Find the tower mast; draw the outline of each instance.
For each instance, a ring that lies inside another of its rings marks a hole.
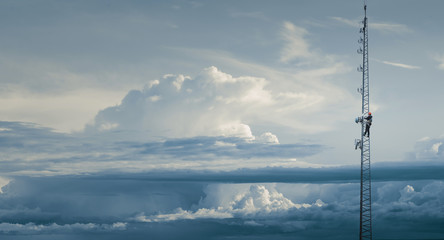
[[[371,205],[371,175],[370,152],[370,137],[364,136],[366,123],[364,116],[368,114],[370,110],[369,93],[369,75],[368,52],[368,25],[366,12],[367,6],[364,1],[364,18],[362,22],[363,26],[359,31],[362,35],[358,41],[362,46],[358,49],[358,53],[363,55],[362,65],[357,70],[362,73],[362,86],[358,90],[362,97],[362,104],[361,117],[357,118],[356,122],[361,122],[361,139],[357,139],[356,141],[355,150],[359,146],[361,153],[361,171],[360,194],[360,230],[359,239],[361,240],[365,239],[372,240],[372,228]]]

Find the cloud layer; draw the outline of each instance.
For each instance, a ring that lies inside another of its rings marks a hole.
[[[230,237],[240,240],[239,232],[249,236],[267,236],[279,239],[287,234],[305,239],[321,239],[327,235],[338,236],[334,239],[353,239],[358,231],[359,211],[359,183],[292,184],[288,183],[245,183],[241,184],[204,182],[150,181],[134,178],[127,174],[119,177],[61,177],[39,178],[16,178],[3,188],[3,192],[0,196],[0,234],[9,236],[16,235],[36,235],[73,233],[88,235],[107,236],[108,232],[120,232],[126,236],[150,235],[155,239],[173,239],[179,236],[186,237],[194,236],[200,239],[219,237]],[[441,227],[444,222],[444,181],[395,181],[393,182],[374,182],[373,187],[373,199],[374,235],[380,237],[389,237],[397,233],[399,238],[421,234],[430,238],[441,238],[444,233]],[[176,231],[167,231],[173,227]],[[212,231],[219,228],[224,231]]]
[[[234,170],[240,168],[252,168],[270,166],[315,166],[295,159],[311,156],[322,151],[326,147],[316,144],[280,144],[276,136],[271,133],[267,132],[257,137],[252,136],[250,131],[248,136],[205,136],[185,138],[166,138],[154,139],[144,136],[145,132],[106,131],[93,134],[72,134],[56,133],[48,129],[34,124],[11,122],[0,122],[0,142],[2,143],[0,147],[5,155],[0,161],[2,165],[0,171],[5,175],[62,175],[112,171],[123,172],[142,172],[166,169],[171,170],[185,169],[194,170]],[[1,184],[8,181],[2,179]]]
[[[110,225],[109,224],[79,223],[61,225],[54,223],[47,225],[42,225],[44,224],[37,225],[33,223],[22,224],[14,223],[0,223],[0,232],[8,234],[33,234],[52,233],[52,234],[60,232],[66,233],[67,232],[91,232],[114,231],[119,231],[126,230],[127,223],[118,222]]]

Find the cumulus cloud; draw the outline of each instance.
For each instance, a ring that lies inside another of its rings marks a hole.
[[[257,185],[245,184],[240,186],[231,184],[219,185],[210,185],[205,191],[205,197],[197,204],[185,210],[181,208],[165,213],[150,215],[142,213],[130,219],[137,222],[152,223],[170,222],[182,220],[195,221],[210,221],[214,220],[227,225],[238,224],[252,227],[275,226],[282,231],[302,231],[309,232],[313,230],[327,232],[337,228],[341,229],[342,234],[346,235],[349,230],[355,232],[352,228],[359,219],[359,183],[348,184],[277,184]],[[444,194],[443,181],[414,182],[382,182],[373,184],[373,212],[375,231],[380,234],[385,233],[398,233],[402,229],[405,234],[412,233],[419,229],[428,229],[443,234],[442,230],[437,230],[439,223],[444,222],[443,208]],[[402,222],[402,226],[393,226],[393,221]],[[434,222],[438,224],[428,226],[427,222]],[[326,221],[330,221],[329,225],[321,225]],[[295,203],[295,199],[301,201],[301,203]]]
[[[444,140],[444,137],[440,137],[432,138],[428,137],[418,140],[415,144],[414,160],[422,160],[420,161],[429,160],[438,161],[442,162],[443,159],[444,161],[444,148],[443,144]]]
[[[444,215],[442,214],[444,211],[444,181],[434,181],[424,184],[419,184],[414,182],[411,184],[399,184],[394,183],[388,184],[383,191],[385,193],[374,203],[374,213],[380,221],[390,221],[393,219],[403,222],[409,221],[415,224],[419,224],[422,222],[444,222]]]
[[[160,79],[151,82],[142,90],[133,90],[128,93],[119,105],[102,110],[96,116],[94,125],[87,127],[87,131],[95,129],[99,131],[114,129],[148,130],[152,136],[174,137],[207,136],[225,136],[229,137],[254,138],[248,125],[244,121],[257,109],[274,103],[272,93],[266,89],[267,82],[264,78],[248,77],[235,77],[221,71],[215,67],[210,67],[203,70],[195,79],[188,76],[167,74]]]
[[[273,125],[287,126],[302,132],[320,132],[328,130],[335,120],[327,122],[317,119],[313,121],[301,121],[314,113],[327,114],[328,111],[323,111],[326,106],[347,97],[347,93],[329,84],[319,84],[318,80],[306,81],[292,89],[270,84],[270,80],[264,78],[248,76],[235,77],[213,66],[202,70],[196,77],[168,74],[161,78],[150,82],[141,90],[136,89],[129,91],[120,104],[104,109],[97,114],[93,124],[87,125],[85,130],[88,134],[93,132],[124,131],[145,132],[145,136],[171,138],[177,138],[201,136],[214,136],[237,137],[253,140],[258,138],[263,142],[269,131],[259,132],[258,136],[252,135],[255,130],[250,127],[256,123],[267,122]],[[337,73],[344,68],[335,63],[331,68],[315,69],[310,72],[302,72],[294,78],[303,79],[321,78],[325,76]],[[276,136],[266,140],[278,143],[276,133],[269,133]],[[327,98],[330,93],[335,98]]]
[[[267,133],[264,133],[258,137],[257,141],[265,143],[279,144],[279,141],[276,135],[275,135],[270,132],[265,132]]]
[[[145,216],[143,213],[136,216],[133,220],[145,222],[156,222],[171,221],[185,219],[189,220],[194,219],[207,218],[214,219],[237,218],[243,218],[247,219],[256,218],[270,218],[286,216],[291,212],[302,208],[319,207],[327,205],[319,199],[315,202],[309,204],[305,203],[299,204],[293,202],[274,189],[270,189],[263,185],[251,185],[248,190],[230,196],[231,198],[223,200],[218,199],[211,195],[201,200],[196,211],[184,210],[180,208],[176,210],[176,212],[169,214],[160,214],[152,216]],[[221,205],[213,206],[216,202]],[[208,208],[200,206],[212,206]]]

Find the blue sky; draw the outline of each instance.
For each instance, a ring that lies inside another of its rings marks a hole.
[[[22,234],[38,237],[55,232],[67,239],[74,236],[85,236],[98,230],[105,238],[119,231],[130,231],[136,236],[160,236],[175,224],[207,239],[213,228],[225,226],[228,233],[211,237],[235,236],[236,232],[246,230],[239,238],[275,236],[285,238],[307,230],[301,238],[322,238],[311,231],[316,230],[319,215],[343,217],[344,224],[351,220],[345,215],[356,210],[356,202],[341,216],[345,200],[335,195],[321,195],[329,188],[344,192],[344,196],[355,196],[340,184],[355,186],[360,157],[352,144],[361,132],[353,119],[360,114],[360,96],[356,91],[362,81],[356,69],[363,59],[357,54],[360,22],[363,16],[363,1],[339,1],[18,1],[1,1],[0,6],[0,140],[2,152],[0,174],[0,232],[12,239]],[[372,128],[372,159],[379,197],[374,201],[394,207],[376,209],[404,222],[405,216],[394,211],[417,211],[417,222],[443,222],[442,214],[431,214],[431,209],[442,205],[442,171],[444,160],[444,130],[441,111],[444,65],[442,1],[375,1],[368,2],[371,109],[375,119]],[[76,198],[84,201],[85,210],[97,207],[92,199],[109,202],[100,212],[77,211]],[[51,207],[46,198],[36,199],[37,192],[28,189],[41,189],[62,202],[59,206]],[[105,179],[119,179],[113,183],[122,187],[93,194],[89,186],[96,184],[98,189],[109,184]],[[304,184],[313,184],[307,192],[320,198],[301,197],[288,189],[303,189]],[[59,181],[74,187],[68,190],[56,185],[54,192],[42,186]],[[431,238],[442,237],[443,232],[432,227],[428,230]],[[193,220],[208,225],[208,232],[199,232]],[[151,184],[143,195],[136,187],[146,181]],[[298,214],[300,210],[315,224],[300,225],[304,220]],[[115,207],[107,194],[122,196]],[[258,202],[255,208],[248,208],[248,198]],[[161,206],[162,196],[171,196],[172,200]],[[106,207],[122,210],[105,215]],[[216,189],[226,189],[228,195],[215,194]],[[386,228],[383,232],[388,236],[397,228]],[[267,205],[269,201],[279,203],[277,208]],[[126,202],[135,204],[133,208],[122,207]],[[269,226],[265,232],[258,231],[259,226]],[[163,180],[172,183],[162,190]],[[230,227],[235,223],[241,222],[239,229]],[[316,204],[318,199],[326,205]],[[393,194],[381,194],[390,190]]]

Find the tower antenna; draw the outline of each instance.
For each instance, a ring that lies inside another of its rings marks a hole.
[[[370,113],[369,90],[369,79],[368,44],[368,35],[367,6],[366,1],[364,1],[364,18],[362,22],[363,27],[359,28],[362,35],[358,41],[361,46],[358,50],[358,53],[363,55],[362,65],[357,70],[362,73],[362,86],[358,90],[362,97],[362,105],[361,116],[355,119],[355,123],[361,123],[361,139],[355,139],[355,149],[360,148],[361,152],[361,171],[360,194],[360,230],[359,239],[372,240],[372,227],[371,204],[371,175],[370,152],[370,134],[365,136],[367,124],[371,124],[371,118],[366,117]]]

